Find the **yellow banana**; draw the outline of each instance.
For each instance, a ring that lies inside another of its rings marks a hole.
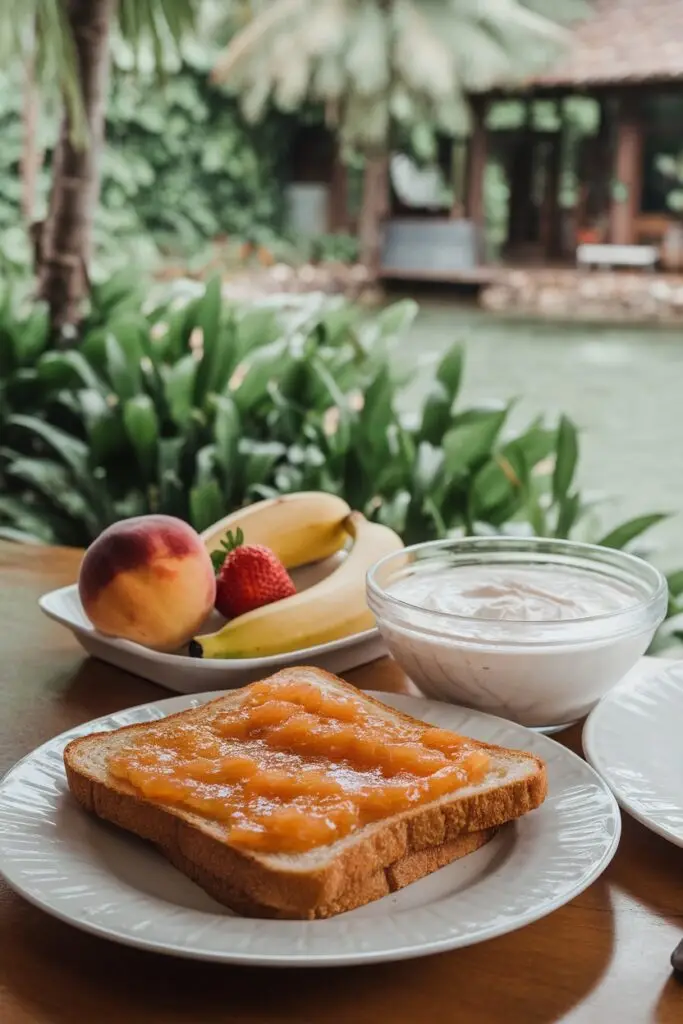
[[[345,560],[325,579],[301,593],[247,613],[232,620],[215,633],[197,637],[190,643],[190,654],[195,657],[218,658],[262,657],[299,650],[361,632],[374,626],[375,620],[365,601],[365,577],[370,566],[380,558],[403,547],[401,539],[388,527],[368,521],[360,513],[354,512],[346,519],[346,527],[353,539],[353,544]]]
[[[348,504],[340,497],[323,492],[294,493],[258,502],[232,513],[205,530],[201,535],[209,554],[219,548],[228,531],[242,530],[246,544],[262,544],[272,549],[286,568],[290,569],[327,558],[341,549],[348,540],[348,534],[344,527],[344,521],[350,511]]]

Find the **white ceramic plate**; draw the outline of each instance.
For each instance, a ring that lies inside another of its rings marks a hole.
[[[648,675],[637,674],[608,693],[590,715],[584,727],[583,744],[587,758],[609,785],[622,807],[654,832],[683,847],[683,661]]]
[[[360,665],[366,664],[386,654],[386,648],[376,628],[335,641],[282,655],[248,659],[197,659],[182,655],[156,652],[131,641],[110,638],[96,631],[83,611],[76,584],[44,594],[39,601],[40,608],[46,615],[70,629],[81,645],[89,654],[178,693],[195,694],[209,690],[234,688],[264,677],[286,666],[310,664],[339,675]],[[219,627],[209,621],[203,631]]]
[[[185,957],[235,963],[276,966],[326,966],[397,960],[465,946],[520,928],[570,901],[603,872],[617,848],[621,816],[612,794],[588,764],[548,738],[501,719],[424,699],[375,693],[387,703],[427,721],[495,743],[530,750],[547,760],[550,793],[543,807],[501,830],[494,840],[479,851],[379,901],[324,922],[255,921],[230,913],[168,864],[152,846],[89,816],[69,797],[61,755],[67,741],[88,732],[157,719],[211,698],[211,693],[195,697],[175,698],[123,711],[64,733],[25,758],[0,782],[0,871],[15,890],[49,913],[80,928],[129,945]]]

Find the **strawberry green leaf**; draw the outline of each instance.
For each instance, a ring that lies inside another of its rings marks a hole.
[[[223,550],[213,550],[210,555],[215,575],[218,575],[227,555],[227,551]]]

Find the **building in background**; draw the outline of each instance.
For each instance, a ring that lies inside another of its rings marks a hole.
[[[461,167],[465,150],[466,171],[449,208],[410,215],[395,202],[386,226],[383,272],[386,277],[485,278],[490,265],[559,265],[573,263],[578,244],[656,245],[663,269],[683,270],[683,0],[595,0],[591,15],[575,28],[573,43],[560,63],[535,79],[473,99],[474,121],[471,137],[454,145],[451,154]]]

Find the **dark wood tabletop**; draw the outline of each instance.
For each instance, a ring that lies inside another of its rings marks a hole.
[[[0,1024],[203,1024],[226,1022],[314,1024],[406,1024],[414,1022],[475,1022],[479,1024],[544,1024],[561,1020],[579,1024],[682,1024],[683,986],[670,975],[669,954],[683,934],[683,852],[625,816],[620,851],[604,875],[576,900],[548,917],[515,933],[469,948],[410,961],[353,968],[278,970],[232,967],[187,961],[131,949],[81,932],[32,907],[0,882]],[[157,686],[86,657],[69,632],[43,616],[36,603],[43,591],[74,581],[80,558],[79,551],[0,543],[0,619],[2,631],[0,702],[0,775],[41,742],[75,725],[122,708],[170,695]],[[394,663],[386,659],[349,673],[349,679],[361,687],[410,692],[410,685]],[[580,729],[574,727],[558,739],[580,751]]]

